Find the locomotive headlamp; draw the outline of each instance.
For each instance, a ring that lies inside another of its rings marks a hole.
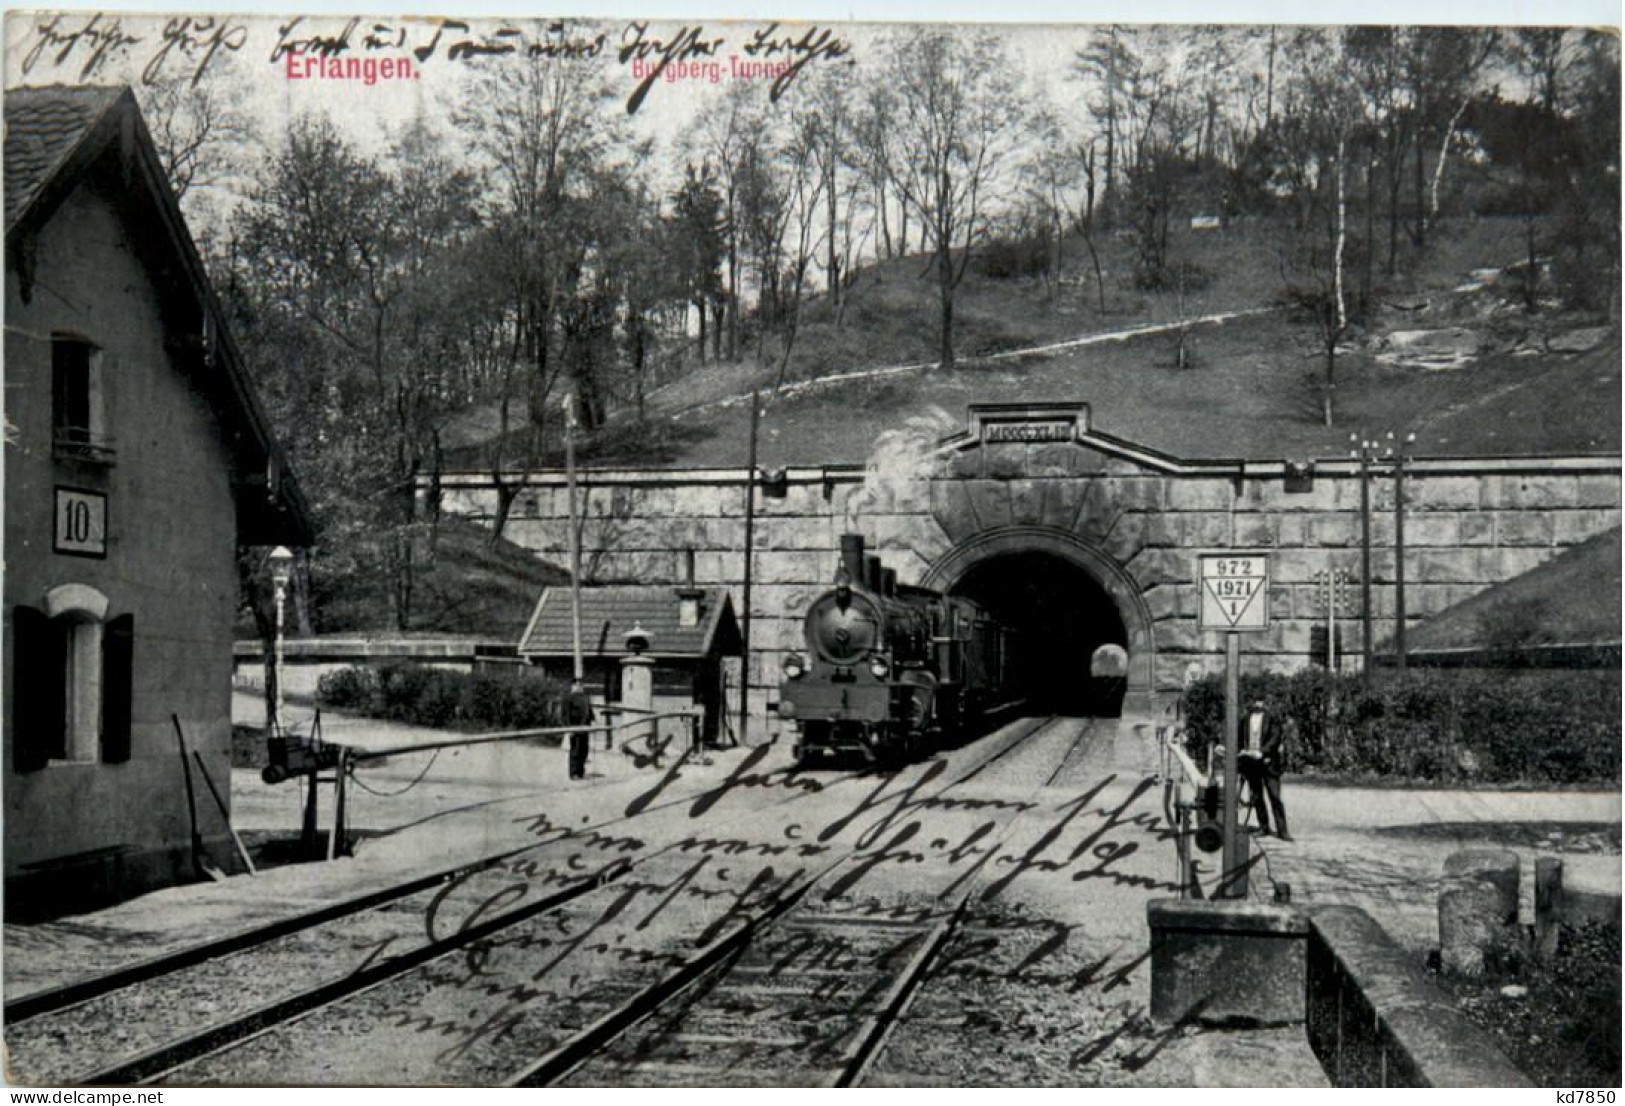
[[[870,670],[874,677],[878,679],[883,679],[887,676],[889,669],[888,663],[884,657],[877,656],[871,659],[870,666]]]
[[[784,657],[781,666],[782,672],[786,679],[795,680],[801,678],[805,672],[804,660],[797,654],[792,653]]]

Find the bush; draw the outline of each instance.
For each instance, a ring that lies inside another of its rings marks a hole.
[[[319,704],[333,708],[365,714],[376,713],[378,706],[379,684],[377,670],[363,666],[350,666],[322,675],[318,681],[316,697]]]
[[[1427,669],[1377,671],[1368,693],[1361,678],[1308,669],[1289,675],[1243,675],[1239,682],[1242,703],[1260,698],[1292,723],[1283,757],[1285,770],[1357,778],[1368,777],[1419,782],[1618,785],[1620,778],[1620,672],[1616,670],[1479,670]],[[1223,730],[1223,680],[1211,676],[1186,690],[1184,705],[1193,756],[1202,758]]]
[[[416,664],[398,663],[379,667],[353,666],[325,675],[318,683],[317,702],[323,706],[421,726],[470,730],[500,730],[541,728],[558,724],[564,687],[535,673],[468,673]]]
[[[979,274],[991,279],[1037,278],[1048,270],[1054,243],[1046,233],[1027,233],[1009,237],[995,237],[985,243],[973,258],[973,265]]]
[[[1134,286],[1139,290],[1161,292],[1182,290],[1187,294],[1206,290],[1212,284],[1212,275],[1202,267],[1189,261],[1176,261],[1159,266],[1137,265],[1133,275]]]

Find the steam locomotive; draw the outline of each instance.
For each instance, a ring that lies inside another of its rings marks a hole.
[[[971,600],[897,583],[895,570],[882,567],[878,556],[865,554],[863,535],[849,533],[841,538],[841,561],[834,586],[809,603],[803,629],[805,653],[790,653],[783,658],[778,713],[799,727],[794,756],[803,763],[824,756],[853,754],[870,762],[893,765],[924,755],[1015,698],[1015,635]]]

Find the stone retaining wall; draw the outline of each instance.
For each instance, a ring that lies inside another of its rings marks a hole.
[[[1307,1030],[1311,1046],[1334,1086],[1350,1087],[1529,1087],[1530,1082],[1483,1032],[1456,1009],[1368,914],[1355,907],[1322,907],[1311,912],[1309,925]]]
[[[477,666],[518,664],[511,642],[505,645],[460,639],[291,639],[284,643],[282,682],[284,696],[313,701],[321,676],[355,665],[383,665],[393,663],[413,663],[464,672],[474,671]],[[264,648],[259,641],[235,641],[233,648],[233,688],[263,694],[265,686]]]
[[[1192,661],[1208,672],[1223,667],[1222,637],[1199,631],[1196,552],[1223,548],[1272,551],[1271,629],[1243,637],[1244,666],[1251,671],[1291,671],[1308,663],[1311,627],[1324,616],[1315,573],[1342,568],[1357,582],[1361,571],[1360,478],[1353,462],[1320,463],[1307,490],[1289,490],[1284,462],[1183,462],[1089,431],[1082,405],[1056,405],[1077,423],[1067,441],[983,441],[976,427],[986,412],[972,408],[972,432],[947,441],[924,459],[789,470],[776,497],[757,492],[750,674],[753,706],[760,711],[772,697],[781,654],[798,645],[801,610],[833,577],[842,532],[860,530],[904,582],[947,587],[977,559],[964,553],[980,543],[994,556],[1020,543],[988,544],[990,535],[1045,536],[1114,600],[1128,630],[1131,671],[1127,711],[1166,706]],[[1620,524],[1621,461],[1616,456],[1558,459],[1413,462],[1406,487],[1406,602],[1408,626],[1536,566],[1572,545]],[[728,585],[741,600],[745,519],[743,471],[593,470],[583,475],[583,567],[587,582],[679,583],[691,552],[696,583]],[[553,563],[565,563],[567,502],[562,473],[532,474],[507,523],[506,536]],[[1377,642],[1391,634],[1395,618],[1394,481],[1386,476],[1372,481],[1372,604]],[[442,479],[444,511],[489,520],[496,500],[488,475],[452,473]],[[1358,627],[1351,622],[1342,642],[1357,651]],[[1359,616],[1359,588],[1350,588],[1348,615]]]

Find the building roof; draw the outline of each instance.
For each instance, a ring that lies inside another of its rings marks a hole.
[[[590,657],[621,657],[628,654],[623,636],[637,625],[650,636],[649,656],[656,659],[741,655],[742,639],[727,590],[719,587],[689,589],[676,586],[632,585],[581,588],[581,623],[583,655]],[[544,588],[518,647],[523,656],[556,657],[572,655],[572,625],[569,587]],[[679,625],[680,594],[690,590],[699,596],[700,610],[696,626]]]
[[[5,93],[4,184],[5,219],[8,230],[65,163],[84,139],[104,120],[125,89],[107,86],[54,86],[10,90]]]
[[[238,350],[225,325],[224,316],[133,93],[127,87],[54,85],[6,90],[4,100],[4,197],[8,272],[14,273],[23,302],[32,298],[37,234],[65,199],[92,175],[112,169],[133,239],[164,293],[197,306],[175,316],[197,320],[195,333],[170,333],[169,350],[196,377],[218,413],[234,461],[239,535],[242,544],[313,544],[314,532],[308,505],[275,439]]]

